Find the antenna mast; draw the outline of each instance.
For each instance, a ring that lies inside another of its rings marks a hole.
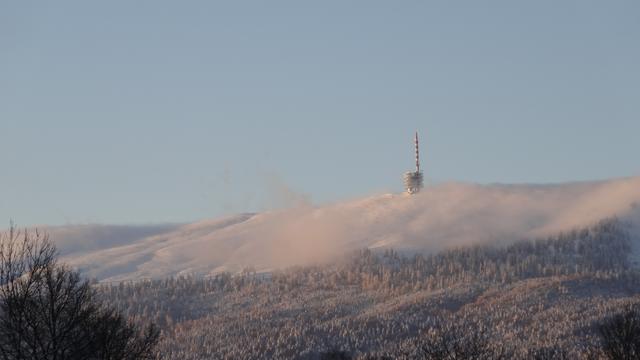
[[[409,194],[414,194],[418,193],[423,186],[423,175],[420,171],[419,152],[419,146],[418,133],[416,130],[414,139],[415,149],[415,171],[409,171],[404,174],[404,181],[406,192]]]
[[[419,146],[418,133],[416,130],[415,135],[415,150],[416,168],[416,172],[418,173],[420,172],[419,155]]]

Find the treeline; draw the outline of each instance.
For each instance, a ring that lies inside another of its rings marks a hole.
[[[452,249],[433,255],[404,255],[392,250],[377,252],[363,250],[335,263],[322,266],[292,268],[262,275],[250,269],[241,274],[221,274],[207,278],[191,276],[127,283],[97,285],[103,298],[130,316],[141,316],[160,325],[163,330],[159,350],[163,359],[237,358],[250,359],[272,358],[276,359],[319,358],[322,354],[347,355],[357,358],[369,357],[416,358],[421,345],[441,320],[441,329],[483,329],[493,348],[500,343],[511,358],[532,358],[533,354],[565,354],[571,358],[588,358],[590,349],[599,344],[597,324],[639,301],[640,277],[629,265],[631,238],[624,225],[614,218],[585,229],[573,231],[544,239],[517,242],[504,246],[477,246]]]
[[[630,234],[617,219],[609,219],[585,229],[571,231],[543,239],[517,241],[508,246],[480,245],[450,249],[436,254],[405,256],[389,248],[380,253],[365,249],[352,254],[345,260],[329,265],[320,266],[294,267],[262,275],[249,268],[239,274],[222,273],[211,277],[183,276],[158,280],[150,280],[102,285],[101,290],[106,294],[116,294],[123,298],[135,299],[140,294],[173,298],[183,298],[187,302],[195,294],[214,292],[239,291],[247,287],[274,287],[286,291],[300,287],[330,289],[348,286],[357,286],[366,290],[383,290],[397,294],[418,290],[438,290],[462,284],[478,285],[501,284],[537,277],[576,275],[594,275],[599,277],[624,276],[629,265],[628,256],[631,250]]]
[[[347,262],[331,267],[307,268],[292,269],[274,273],[273,282],[283,287],[315,285],[331,288],[338,286],[357,285],[364,289],[380,289],[400,293],[422,289],[430,290],[441,289],[461,284],[472,284],[479,285],[511,282],[530,278],[579,274],[595,274],[602,276],[621,274],[628,268],[628,255],[631,249],[630,235],[616,219],[610,219],[585,229],[568,232],[544,239],[516,242],[508,246],[480,245],[452,249],[426,256],[418,254],[411,257],[403,256],[390,248],[379,255],[367,249],[351,257]]]

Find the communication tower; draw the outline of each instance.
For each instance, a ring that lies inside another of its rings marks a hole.
[[[419,145],[418,134],[416,130],[415,137],[415,163],[416,167],[415,171],[409,171],[404,174],[404,183],[407,194],[414,194],[418,193],[423,186],[423,175],[420,171],[419,154]]]

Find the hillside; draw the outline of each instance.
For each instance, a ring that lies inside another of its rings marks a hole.
[[[629,265],[631,239],[626,226],[616,219],[610,219],[586,228],[534,241],[522,241],[506,246],[482,245],[467,246],[426,256],[403,256],[390,249],[382,252],[360,251],[330,265],[297,267],[275,271],[267,277],[250,272],[234,275],[223,273],[209,278],[189,277],[107,284],[98,287],[105,299],[129,314],[152,320],[162,327],[161,359],[318,359],[323,352],[339,349],[359,358],[428,359],[416,352],[433,331],[446,331],[462,338],[482,334],[509,359],[601,359],[590,355],[590,351],[599,345],[595,330],[600,322],[633,304],[640,305],[640,274]]]
[[[139,226],[84,225],[46,228],[63,255],[63,260],[82,270],[85,274],[103,281],[116,281],[192,274],[209,275],[225,271],[236,272],[246,268],[264,272],[295,265],[310,265],[332,261],[353,251],[364,249],[394,249],[402,253],[432,254],[450,248],[468,245],[497,244],[507,245],[522,239],[538,238],[589,226],[603,219],[616,217],[628,226],[632,236],[633,254],[637,254],[636,235],[640,217],[640,178],[626,178],[607,181],[550,185],[480,185],[457,183],[447,183],[431,187],[417,195],[389,194],[319,206],[303,206],[291,209],[252,214],[242,214],[187,224]]]
[[[318,359],[323,353],[337,348],[359,358],[425,359],[419,353],[421,344],[439,331],[463,337],[479,333],[509,359],[592,359],[599,340],[595,330],[602,321],[632,305],[640,306],[640,177],[597,182],[548,185],[476,185],[452,183],[435,186],[415,196],[383,195],[332,204],[233,216],[187,224],[139,226],[82,225],[48,229],[66,261],[104,282],[96,285],[103,298],[130,316],[153,321],[163,329],[159,350],[162,359],[264,359]]]

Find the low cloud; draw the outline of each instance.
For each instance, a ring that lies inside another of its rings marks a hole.
[[[504,244],[527,238],[541,237],[593,224],[602,219],[615,216],[639,224],[640,177],[602,182],[550,185],[484,185],[449,183],[431,187],[416,195],[390,194],[321,206],[313,206],[306,196],[294,193],[275,177],[273,187],[286,208],[255,214],[245,214],[180,226],[157,227],[141,229],[100,227],[52,231],[71,263],[102,279],[117,280],[144,277],[158,277],[188,273],[208,274],[224,270],[236,271],[249,266],[264,270],[293,265],[303,265],[330,260],[356,249],[388,247],[403,251],[434,252],[451,247],[491,243]]]

